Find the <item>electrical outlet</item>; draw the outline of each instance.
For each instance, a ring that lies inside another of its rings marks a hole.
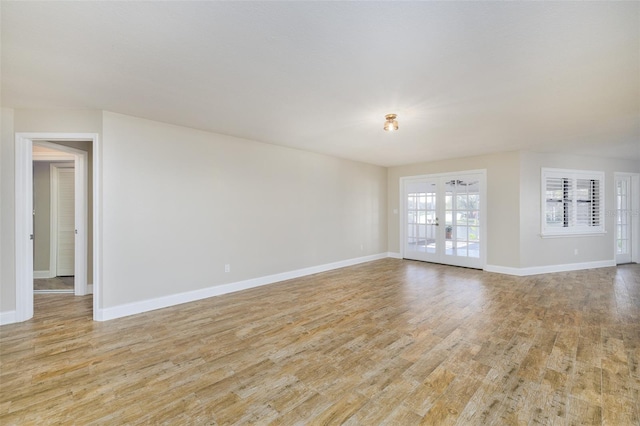
[[[225,264],[224,270],[226,273],[230,272],[230,264]]]
[[[576,249],[578,248],[574,249],[574,255],[576,255],[576,257],[579,253],[578,249]]]

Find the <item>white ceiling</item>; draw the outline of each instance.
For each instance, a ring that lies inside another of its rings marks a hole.
[[[570,152],[640,160],[640,2],[122,2],[2,2],[2,106],[17,108],[80,108],[101,109],[387,166],[519,149]],[[399,132],[387,133],[382,130],[385,113],[398,113]]]

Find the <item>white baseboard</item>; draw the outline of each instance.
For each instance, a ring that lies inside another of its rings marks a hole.
[[[86,291],[84,294],[75,292],[75,288],[71,291],[75,294],[73,295],[79,296],[93,294],[93,284],[87,284]]]
[[[4,325],[11,324],[17,322],[16,319],[16,310],[12,311],[0,312],[0,325]]]
[[[518,276],[526,276],[549,273],[562,272],[609,267],[615,267],[616,265],[615,260],[609,260],[605,261],[599,261],[554,265],[548,265],[535,267],[517,268],[493,265],[487,265],[484,269],[485,271]]]
[[[392,252],[387,252],[387,257],[392,258],[398,259],[402,259],[402,255],[400,253]]]
[[[36,279],[40,279],[51,278],[49,269],[45,271],[34,271],[33,274],[33,278]]]
[[[105,321],[181,304],[261,286],[271,284],[282,281],[328,271],[388,257],[388,253],[382,253],[317,266],[236,282],[156,298],[100,309],[95,309],[94,318],[98,321]]]

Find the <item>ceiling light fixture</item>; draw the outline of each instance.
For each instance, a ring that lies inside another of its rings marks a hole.
[[[398,115],[394,114],[387,114],[385,117],[386,122],[385,120],[384,129],[386,131],[397,131],[398,129],[398,123],[396,119]]]

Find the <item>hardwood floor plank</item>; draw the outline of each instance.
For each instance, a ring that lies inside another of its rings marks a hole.
[[[626,398],[621,398],[610,395],[603,395],[602,425],[636,425],[640,424],[640,419],[636,410],[637,406],[633,401]]]
[[[364,406],[368,400],[366,397],[358,393],[350,393],[345,395],[344,395],[339,399],[336,402],[313,419],[313,424],[344,424],[350,417]]]
[[[409,395],[405,399],[403,404],[414,412],[422,417],[426,414],[436,401],[445,391],[450,384],[456,377],[454,373],[445,368],[438,366],[427,378],[423,383],[419,383]]]
[[[573,385],[570,390],[571,394],[572,395],[596,405],[601,406],[602,386],[602,370],[601,368],[579,362],[577,362],[572,381]]]
[[[473,395],[482,383],[478,380],[464,378],[455,378],[447,387],[441,397],[436,400],[432,406],[426,413],[423,418],[423,424],[435,424],[439,425],[454,424]]]
[[[391,414],[390,407],[396,407],[400,405],[405,398],[414,387],[413,384],[402,379],[398,379],[387,386],[381,391],[376,393],[369,397],[366,404],[345,422],[346,425],[377,425],[383,423]]]
[[[332,399],[317,393],[313,393],[310,397],[303,401],[292,409],[290,411],[282,413],[278,418],[270,422],[270,424],[277,425],[295,425],[320,424],[315,421],[332,405]]]
[[[585,425],[602,425],[602,409],[599,404],[595,404],[570,396],[569,399],[569,410],[567,418],[568,424],[572,426]]]
[[[391,407],[392,410],[390,414],[387,418],[380,422],[380,425],[385,426],[394,426],[398,425],[409,426],[419,425],[422,421],[422,417],[418,415],[403,405],[401,405],[396,408]]]

